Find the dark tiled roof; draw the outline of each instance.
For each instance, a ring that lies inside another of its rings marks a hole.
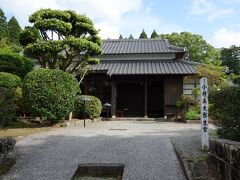
[[[101,44],[102,51],[103,49],[103,54],[148,54],[165,53],[169,53],[186,52],[186,49],[178,47],[172,46],[171,46],[167,40],[161,39],[110,39],[108,40],[104,40],[102,46]]]
[[[187,61],[179,60],[175,60],[171,59],[173,60],[118,60],[106,61],[102,60],[100,64],[96,65],[93,66],[93,70],[96,71],[105,71],[110,75],[132,75],[151,74],[185,74],[183,75],[190,74],[195,74],[196,72],[195,68],[194,67],[195,65]]]

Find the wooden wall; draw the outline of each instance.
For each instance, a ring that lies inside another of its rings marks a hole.
[[[165,76],[164,91],[164,105],[165,103],[164,111],[164,115],[173,115],[177,113],[177,109],[176,104],[177,100],[180,98],[183,92],[183,76],[167,76],[166,78]]]

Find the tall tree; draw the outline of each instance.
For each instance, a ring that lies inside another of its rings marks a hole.
[[[5,33],[7,26],[6,18],[4,13],[0,7],[0,39],[3,39],[5,35]]]
[[[134,39],[133,35],[131,33],[128,39]]]
[[[145,34],[144,28],[141,34],[140,33],[139,39],[141,39],[148,38],[146,32]]]
[[[64,71],[69,72],[76,76],[80,75],[79,84],[89,69],[91,64],[99,63],[99,60],[93,57],[101,54],[101,40],[98,35],[98,31],[94,28],[94,24],[89,18],[84,15],[80,15],[73,11],[67,10],[63,10],[41,9],[32,14],[29,18],[29,22],[33,23],[33,27],[28,27],[24,30],[20,36],[20,42],[24,47],[24,53],[28,56],[37,59],[39,64],[43,67],[47,67],[51,69],[59,69]]]
[[[19,40],[20,34],[22,31],[22,30],[16,18],[14,16],[9,20],[7,28],[8,29],[9,37],[9,41],[14,44],[18,44],[17,45],[19,44]]]
[[[168,39],[171,45],[179,46],[180,47],[186,47],[189,53],[189,60],[197,62],[201,62],[209,64],[210,63],[214,64],[215,65],[219,65],[220,63],[220,52],[212,46],[205,41],[202,36],[188,32],[182,32],[180,33],[164,34],[160,34],[160,37],[164,39]]]
[[[221,55],[222,65],[228,66],[230,70],[231,70],[236,74],[240,74],[240,47],[234,46],[234,45],[229,48],[225,48],[221,49]]]
[[[120,33],[119,39],[123,39],[122,33],[121,35]]]
[[[156,31],[154,30],[151,35],[151,38],[158,38],[158,35]]]

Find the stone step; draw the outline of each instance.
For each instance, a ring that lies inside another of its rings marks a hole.
[[[167,119],[163,118],[151,118],[135,117],[117,117],[115,118],[102,118],[103,122],[104,120],[111,121],[161,121],[165,122],[163,121],[168,121]]]

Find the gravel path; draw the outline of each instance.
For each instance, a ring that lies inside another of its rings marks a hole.
[[[88,123],[86,128],[78,127],[58,128],[58,129],[40,134],[35,134],[24,138],[16,143],[17,156],[17,162],[8,173],[1,178],[6,179],[14,179],[33,180],[37,179],[62,180],[66,180],[71,179],[79,163],[96,163],[100,162],[125,163],[123,179],[135,180],[133,179],[144,180],[181,180],[185,178],[179,162],[174,152],[170,139],[171,136],[179,136],[198,131],[200,132],[200,125],[196,124],[188,124],[157,122],[133,121],[112,121],[110,122],[102,122]]]

